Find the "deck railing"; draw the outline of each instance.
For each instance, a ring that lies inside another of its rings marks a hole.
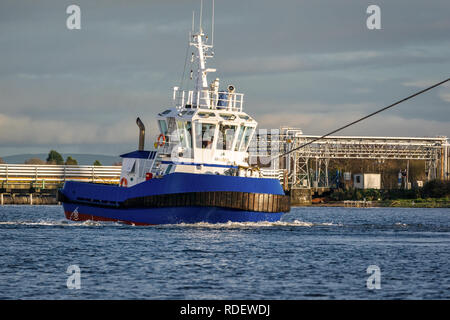
[[[221,91],[217,92],[209,90],[191,91],[184,91],[175,91],[173,99],[174,99],[176,107],[187,108],[200,108],[224,110],[233,111],[237,111],[241,112],[243,108],[243,98],[244,94],[240,93],[230,92]]]
[[[269,178],[273,178],[282,181],[284,180],[284,174],[285,170],[283,169],[268,169],[262,168],[260,169],[261,175],[262,177]]]

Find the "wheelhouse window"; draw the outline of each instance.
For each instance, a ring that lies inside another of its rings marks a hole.
[[[192,122],[191,121],[187,121],[185,127],[187,139],[186,142],[186,147],[188,148],[192,148],[193,142],[192,144],[193,139],[192,124]]]
[[[195,122],[195,136],[196,146],[197,148],[208,149],[212,149],[213,144],[216,125],[214,124]]]
[[[123,173],[129,174],[131,173],[135,173],[135,166],[136,160],[133,158],[125,158],[124,160],[123,158],[123,162],[122,169]]]
[[[159,122],[160,132],[166,136],[167,136],[167,124],[165,120],[160,120],[159,119],[158,124]]]
[[[235,125],[220,125],[219,130],[219,134],[217,144],[217,149],[220,150],[231,150],[236,132],[237,126]]]
[[[240,151],[242,152],[243,151],[245,152],[247,149],[250,142],[250,140],[253,134],[255,128],[253,127],[246,127],[243,140]]]
[[[179,140],[182,146],[186,148],[192,148],[192,123],[189,121],[177,121],[177,128],[178,132]]]
[[[235,147],[235,151],[239,151],[240,145],[242,141],[243,134],[245,130],[245,126],[240,126],[239,129],[238,135]]]

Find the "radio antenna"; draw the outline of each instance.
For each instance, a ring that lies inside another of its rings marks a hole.
[[[211,36],[211,46],[215,45],[214,44],[214,17],[215,9],[214,2],[216,1],[212,0],[212,19]]]
[[[202,33],[202,20],[203,4],[203,0],[201,0],[200,14],[199,23],[199,32]]]

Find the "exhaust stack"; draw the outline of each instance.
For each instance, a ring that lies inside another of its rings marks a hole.
[[[145,138],[145,127],[143,123],[140,119],[139,116],[136,120],[136,124],[138,125],[139,129],[139,144],[138,149],[139,151],[143,151],[144,150]]]

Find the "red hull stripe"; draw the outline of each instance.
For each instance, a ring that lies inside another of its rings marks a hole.
[[[145,226],[154,225],[152,224],[144,223],[127,221],[125,220],[121,220],[112,218],[102,217],[85,214],[80,213],[74,214],[75,213],[69,211],[65,211],[65,215],[67,219],[74,221],[94,221],[115,222],[119,222],[131,225],[141,226]]]

